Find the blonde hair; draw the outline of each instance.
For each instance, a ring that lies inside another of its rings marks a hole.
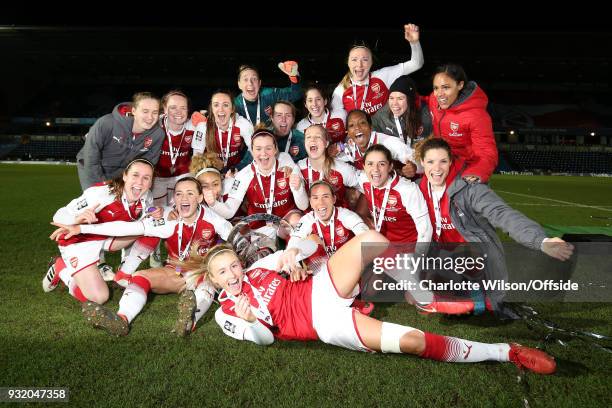
[[[174,260],[169,258],[170,264],[183,270],[191,272],[190,273],[187,284],[189,285],[197,283],[201,279],[207,280],[212,284],[210,277],[210,262],[218,255],[225,252],[231,252],[243,263],[239,256],[231,245],[226,243],[216,245],[207,250],[205,254],[200,254],[198,242],[197,242],[192,245],[189,257],[183,261]]]
[[[215,168],[220,171],[223,167],[223,164],[216,153],[212,152],[206,152],[202,155],[194,155],[191,160],[189,170],[191,174],[195,175],[201,170],[205,168]]]
[[[334,164],[334,158],[329,154],[327,150],[327,145],[324,150],[324,155],[325,157],[323,165],[323,176],[326,180],[329,176]],[[320,129],[322,133],[326,142],[330,142],[329,135],[327,129],[320,124],[314,124],[307,127],[304,131],[304,136],[305,134],[304,140],[306,140],[306,133],[309,129],[314,128]]]
[[[340,84],[344,90],[348,89],[351,85],[351,76],[350,69],[344,76],[341,81]],[[373,55],[372,52],[369,47],[361,45],[356,45],[358,46],[353,46],[349,51],[349,56],[350,58],[350,54],[353,50],[361,48],[366,50],[370,53],[370,58],[373,59]],[[347,59],[347,64],[348,62],[348,57]]]
[[[135,110],[137,108],[139,103],[143,100],[148,99],[152,99],[157,101],[159,106],[160,102],[160,101],[158,97],[156,97],[153,93],[149,92],[138,92],[133,95],[132,100],[132,106]]]

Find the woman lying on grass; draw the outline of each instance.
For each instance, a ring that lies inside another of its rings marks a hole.
[[[271,345],[275,338],[283,340],[316,340],[354,350],[412,354],[440,361],[457,362],[479,362],[488,360],[512,363],[537,373],[550,374],[557,368],[554,358],[539,350],[512,343],[486,344],[424,332],[415,328],[380,321],[360,313],[350,307],[358,292],[358,283],[362,270],[362,262],[367,265],[377,254],[361,255],[361,243],[377,243],[384,247],[389,241],[377,231],[367,231],[355,237],[332,255],[327,264],[314,276],[296,266],[296,261],[309,257],[315,250],[317,245],[306,239],[296,248],[278,252],[261,259],[245,270],[236,253],[230,246],[221,245],[211,248],[203,258],[194,254],[185,262],[187,268],[203,276],[222,291],[219,296],[220,307],[214,315],[225,334],[237,339],[251,341],[261,345]],[[289,280],[278,273],[283,270],[289,271]]]

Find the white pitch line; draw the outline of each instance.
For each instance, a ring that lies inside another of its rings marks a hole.
[[[545,197],[530,195],[499,190],[495,190],[496,192],[514,195],[523,197],[540,199],[542,200],[546,200],[563,204],[566,204],[579,207],[595,209],[608,212],[612,212],[612,209],[596,206],[582,204],[566,201],[553,199]]]

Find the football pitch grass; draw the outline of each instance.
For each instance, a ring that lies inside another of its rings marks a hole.
[[[518,383],[518,371],[513,364],[486,363],[470,364],[441,363],[409,356],[359,353],[316,342],[276,342],[268,348],[234,340],[224,335],[213,320],[214,305],[191,336],[184,339],[171,334],[176,315],[177,295],[150,295],[144,311],[134,320],[129,336],[118,339],[86,325],[78,303],[62,287],[45,294],[40,286],[49,258],[59,252],[49,237],[53,212],[80,194],[75,166],[0,164],[1,205],[0,228],[0,290],[0,387],[69,387],[70,407],[195,406],[498,406],[525,407],[525,397],[530,407],[579,407],[612,406],[612,354],[577,339],[564,338],[565,345],[543,341],[546,331],[530,329],[523,321],[501,322],[487,315],[456,318],[420,315],[408,304],[377,304],[373,317],[438,333],[485,342],[517,342],[530,346],[541,346],[558,359],[558,373],[549,377],[526,373]],[[609,226],[612,222],[601,217],[612,217],[612,178],[494,176],[490,185],[511,205],[540,223],[569,226]],[[611,335],[612,305],[604,303],[547,303],[531,305],[545,318],[565,327]],[[115,311],[122,292],[113,288],[108,306]],[[106,259],[116,268],[119,256],[113,254]]]

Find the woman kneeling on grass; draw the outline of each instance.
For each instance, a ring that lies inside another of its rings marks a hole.
[[[386,245],[389,241],[377,231],[367,231],[352,239],[331,256],[327,264],[314,277],[296,266],[295,262],[310,256],[317,248],[311,240],[302,241],[298,248],[277,252],[256,262],[245,271],[237,255],[229,245],[214,246],[204,257],[193,256],[186,262],[189,269],[202,275],[222,291],[219,296],[220,307],[214,317],[226,335],[241,340],[248,340],[261,345],[271,345],[275,338],[285,340],[317,340],[354,350],[414,354],[424,358],[453,362],[508,361],[537,373],[550,374],[557,368],[554,358],[539,350],[512,343],[487,344],[433,334],[410,327],[380,321],[360,313],[350,306],[358,292],[358,284],[362,270],[362,263],[367,264],[374,259],[375,253],[361,258],[361,243],[376,243]],[[289,269],[290,279],[283,278],[278,272]]]
[[[141,262],[147,255],[136,257],[128,255],[117,273],[118,283],[127,288],[119,302],[119,310],[116,314],[103,306],[93,302],[84,302],[83,307],[83,314],[94,327],[104,329],[115,335],[128,335],[129,325],[145,306],[149,292],[160,294],[181,293],[178,305],[179,317],[174,331],[180,336],[188,335],[211,305],[215,289],[205,280],[191,277],[192,273],[189,269],[174,267],[176,263],[185,260],[193,250],[203,254],[220,239],[227,239],[232,227],[230,223],[202,205],[203,197],[202,188],[198,180],[192,177],[185,177],[176,182],[174,195],[175,209],[178,214],[178,219],[170,219],[171,206],[165,208],[164,217],[160,219],[146,218],[137,222],[113,222],[91,225],[66,225],[55,223],[59,228],[52,234],[51,238],[82,236],[81,234],[100,234],[110,236],[128,236],[141,235],[165,239],[166,248],[169,256],[169,263],[162,267],[143,270],[135,272]]]

